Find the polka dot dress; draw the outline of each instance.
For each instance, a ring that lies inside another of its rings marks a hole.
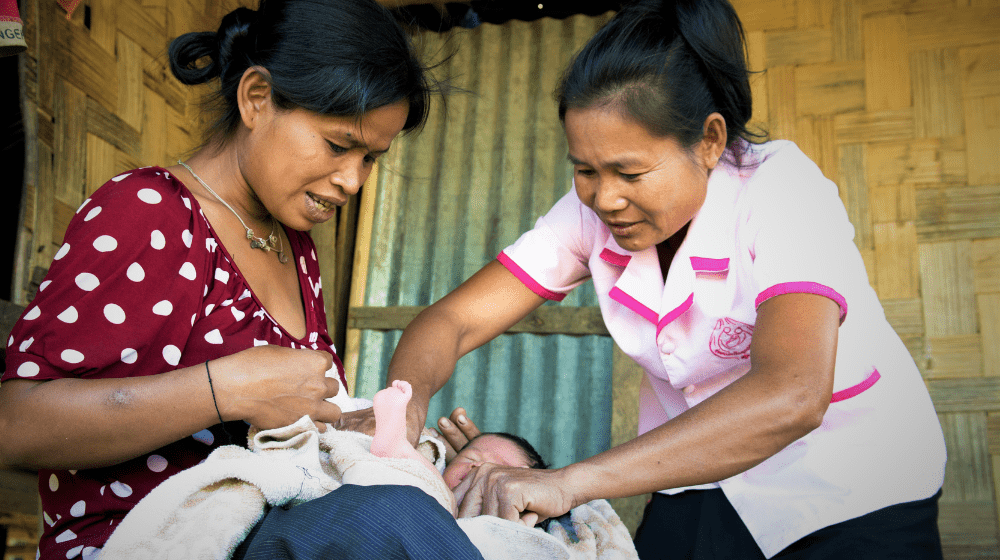
[[[271,344],[295,348],[304,347],[331,352],[346,387],[346,378],[327,331],[315,245],[307,234],[286,229],[299,278],[305,309],[307,333],[304,339],[295,338],[276,323],[261,305],[213,231],[191,192],[165,169],[153,167],[126,172],[110,180],[78,209],[46,277],[9,338],[4,382],[10,379],[50,380],[65,378],[97,379],[153,375],[201,363],[259,345]],[[214,448],[227,443],[221,426],[215,426],[145,455],[112,467],[72,471],[43,470],[38,474],[45,529],[40,544],[40,558],[93,558],[124,515],[157,484],[174,474],[203,460]],[[239,422],[226,424],[236,443],[245,444],[246,424]]]

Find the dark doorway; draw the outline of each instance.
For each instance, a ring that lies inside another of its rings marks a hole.
[[[20,212],[24,173],[25,149],[25,142],[20,90],[18,62],[21,55],[0,57],[0,171],[0,187],[2,194],[0,201],[0,299],[12,300],[12,279],[16,255],[17,239],[20,223]]]

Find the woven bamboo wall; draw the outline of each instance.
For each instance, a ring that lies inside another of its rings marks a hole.
[[[857,230],[857,240],[891,321],[906,341],[927,380],[945,431],[950,455],[940,521],[948,558],[998,558],[1000,485],[1000,147],[1000,2],[993,0],[735,0],[748,32],[752,67],[768,71],[754,80],[757,120],[768,124],[772,137],[793,139],[836,181]],[[31,157],[28,164],[15,299],[25,303],[34,267],[48,267],[70,218],[85,196],[120,170],[141,165],[166,165],[198,143],[197,91],[178,84],[168,73],[164,55],[168,39],[184,32],[212,27],[237,0],[85,0],[69,21],[54,0],[22,0],[28,44],[23,82]]]
[[[147,165],[168,165],[199,143],[199,120],[196,104],[200,91],[178,83],[169,73],[165,54],[169,39],[185,32],[213,29],[223,14],[236,5],[236,1],[86,0],[75,9],[70,20],[54,0],[22,0],[21,9],[29,48],[23,59],[24,109],[29,148],[23,218],[13,300],[23,304],[27,299],[34,267],[47,268],[76,209],[89,194],[121,170]]]

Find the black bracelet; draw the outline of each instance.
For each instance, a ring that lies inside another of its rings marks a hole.
[[[206,360],[205,364],[206,372],[214,405],[218,416],[219,422],[227,438],[229,444],[232,444],[232,438],[225,425],[225,423],[221,416],[221,413],[218,406],[213,384],[208,364],[210,360]]]

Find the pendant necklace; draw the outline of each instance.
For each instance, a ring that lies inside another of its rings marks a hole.
[[[267,238],[256,237],[254,231],[249,227],[245,223],[237,212],[223,199],[203,180],[193,170],[188,164],[178,159],[177,163],[182,166],[210,193],[231,211],[237,218],[246,231],[246,237],[250,242],[251,249],[259,249],[265,252],[275,251],[280,263],[288,263],[288,257],[283,250],[283,243],[280,237],[275,234],[275,219],[271,215],[272,225],[272,230]]]

